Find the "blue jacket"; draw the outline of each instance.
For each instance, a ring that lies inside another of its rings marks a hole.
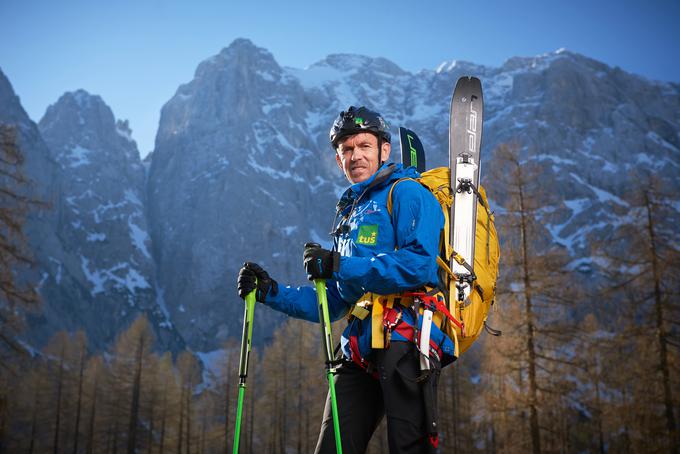
[[[339,216],[347,227],[341,229],[334,244],[341,255],[339,269],[327,283],[327,294],[331,321],[336,320],[346,315],[361,296],[370,291],[384,295],[419,289],[426,284],[438,285],[436,258],[439,250],[440,231],[445,223],[441,207],[433,195],[417,182],[405,181],[396,186],[393,193],[393,208],[391,217],[387,210],[388,193],[393,183],[402,178],[416,178],[420,176],[413,167],[404,168],[399,164],[384,164],[369,180],[348,187],[338,204]],[[265,304],[291,316],[315,322],[319,321],[316,292],[312,286],[294,288],[280,286],[277,295],[267,295]],[[361,357],[368,360],[371,355],[371,316],[362,320],[354,318],[343,332],[341,343],[344,356],[351,359],[349,336],[356,336]],[[443,351],[442,366],[453,360],[454,343],[434,325],[430,337]],[[401,319],[412,326],[419,324],[414,310],[403,310]],[[395,332],[391,336],[392,341],[406,341],[402,336]],[[392,174],[383,180],[379,177],[393,169]]]

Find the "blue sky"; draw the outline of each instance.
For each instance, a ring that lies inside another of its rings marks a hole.
[[[357,53],[388,58],[406,70],[435,69],[442,61],[455,59],[496,66],[513,56],[531,56],[565,48],[652,79],[680,82],[680,28],[680,1],[589,0],[527,0],[505,1],[463,0],[377,1],[262,1],[238,2],[231,0],[194,2],[148,0],[104,2],[98,1],[62,1],[0,0],[0,68],[9,78],[30,117],[37,122],[63,92],[82,88],[99,95],[111,106],[117,118],[128,119],[142,156],[152,149],[161,106],[172,96],[179,85],[190,80],[198,63],[216,53],[238,37],[244,37],[269,50],[281,65],[303,68],[333,53]]]

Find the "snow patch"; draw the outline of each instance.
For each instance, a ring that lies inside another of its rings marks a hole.
[[[576,179],[580,184],[587,187],[592,190],[595,194],[599,201],[603,203],[612,202],[619,205],[623,207],[628,207],[629,204],[617,196],[607,191],[592,185],[586,182],[579,176],[571,172],[570,174],[572,178]]]
[[[269,82],[274,82],[278,80],[278,74],[273,74],[272,72],[260,70],[258,70],[254,72],[262,79]]]
[[[533,159],[540,160],[538,161],[545,160],[549,160],[555,163],[562,164],[577,165],[577,164],[574,160],[562,158],[559,157],[554,155],[544,154],[541,154],[533,156]]]
[[[196,355],[200,360],[203,365],[203,383],[207,386],[214,382],[215,379],[219,380],[222,378],[225,371],[226,359],[229,353],[223,349],[219,349],[208,352],[195,352]]]
[[[88,156],[93,153],[92,150],[76,145],[76,146],[67,151],[63,156],[64,164],[72,168],[75,168],[90,164],[91,162]]]
[[[150,254],[146,246],[146,242],[150,240],[147,232],[132,222],[130,218],[128,218],[129,235],[134,246],[147,258],[151,258]]]
[[[133,137],[132,139],[131,133],[129,129],[122,129],[118,127],[116,129],[117,134],[129,142],[133,142]]]
[[[160,324],[159,322],[159,327],[169,328],[168,329],[172,328],[172,324],[169,312],[166,305],[164,297],[164,289],[156,284],[156,303],[163,315],[165,319]]]
[[[254,159],[252,155],[249,155],[247,163],[251,167],[256,171],[264,173],[268,175],[274,179],[291,179],[296,182],[303,183],[306,181],[299,176],[292,174],[289,170],[284,171],[278,170],[268,166],[261,165]]]
[[[282,231],[285,235],[290,236],[298,230],[298,226],[286,226],[281,228]]]
[[[89,260],[81,255],[81,268],[87,280],[91,283],[93,287],[90,292],[92,296],[94,296],[99,293],[103,293],[106,280],[98,270],[93,271],[95,272],[90,272],[89,267]]]
[[[88,233],[87,238],[86,236],[86,241],[90,242],[94,242],[103,241],[106,239],[106,235],[102,233]]]
[[[95,223],[100,224],[102,221],[102,216],[108,211],[114,209],[120,208],[126,205],[127,201],[124,201],[116,203],[109,202],[105,204],[100,204],[97,208],[92,211],[94,217]]]
[[[105,291],[105,286],[110,280],[116,288],[126,288],[131,294],[135,294],[137,289],[151,288],[146,280],[137,270],[130,266],[127,262],[119,263],[108,269],[98,269],[90,270],[90,263],[88,259],[81,255],[81,268],[87,280],[92,284],[91,295],[94,296]],[[125,274],[121,276],[115,273]]]
[[[351,68],[346,71],[342,71],[327,65],[315,65],[304,69],[288,68],[284,69],[292,76],[296,78],[305,89],[321,89],[330,84],[339,82],[349,77],[357,72],[357,68]]]
[[[128,189],[124,191],[124,196],[126,201],[134,205],[143,206],[140,200],[137,196],[132,190]]]
[[[646,135],[647,138],[651,140],[655,143],[674,152],[678,152],[679,151],[677,147],[673,145],[664,139],[656,133],[652,131],[649,131]]]
[[[62,275],[62,271],[63,267],[61,262],[57,260],[52,257],[49,257],[49,260],[57,265],[57,272],[55,276],[55,280],[58,285],[61,284]]]

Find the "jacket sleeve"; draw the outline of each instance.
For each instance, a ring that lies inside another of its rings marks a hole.
[[[393,193],[393,202],[392,223],[395,229],[397,250],[380,253],[372,257],[341,257],[339,272],[335,273],[338,280],[360,286],[367,291],[383,294],[389,294],[418,288],[426,284],[434,284],[438,283],[436,258],[439,250],[440,231],[443,227],[444,219],[441,207],[433,195],[416,181],[403,181],[396,186]]]
[[[318,306],[316,288],[309,286],[296,287],[288,286],[279,286],[279,292],[275,295],[267,294],[265,304],[273,309],[286,314],[292,317],[318,323],[319,319]],[[330,320],[334,321],[339,319],[346,315],[350,307],[340,296],[335,281],[328,280],[326,286]]]

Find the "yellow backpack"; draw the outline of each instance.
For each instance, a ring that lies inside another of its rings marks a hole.
[[[440,279],[444,286],[443,291],[448,311],[455,321],[449,319],[438,311],[432,319],[441,327],[443,322],[447,325],[442,329],[454,340],[456,347],[456,357],[466,351],[480,335],[483,328],[495,336],[501,333],[488,327],[486,321],[490,308],[494,304],[499,265],[500,248],[493,215],[490,210],[484,188],[480,186],[477,191],[477,206],[476,233],[473,270],[476,278],[473,282],[471,293],[465,301],[457,301],[458,293],[456,286],[457,281],[449,266],[451,257],[465,267],[465,261],[452,249],[450,237],[450,211],[453,200],[453,192],[450,185],[450,168],[440,167],[422,173],[419,179],[404,178],[395,182],[390,189],[387,203],[388,213],[392,213],[392,193],[398,183],[408,180],[417,181],[431,191],[441,205],[445,220],[440,241],[440,254],[437,259],[440,270]]]

